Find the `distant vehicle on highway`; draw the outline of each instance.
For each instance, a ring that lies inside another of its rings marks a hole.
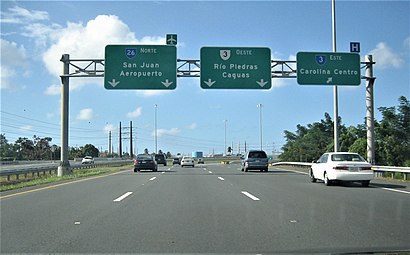
[[[173,161],[173,165],[177,164],[180,165],[181,163],[181,162],[180,158],[174,158]]]
[[[181,167],[187,166],[191,166],[194,167],[194,159],[191,157],[184,156],[181,161]]]
[[[138,154],[135,160],[134,161],[134,172],[136,172],[142,170],[151,170],[155,172],[157,171],[158,167],[157,163],[152,155],[146,154]]]
[[[167,164],[167,162],[165,156],[162,154],[156,154],[155,156],[155,160],[157,163],[158,164],[163,164],[165,167]]]
[[[204,159],[202,158],[198,158],[198,159],[197,163],[200,164],[204,164]]]
[[[241,157],[242,158],[241,165],[241,171],[249,172],[247,171],[249,170],[253,170],[268,171],[268,158],[266,153],[262,150],[251,150],[247,152],[245,156]]]
[[[89,156],[87,156],[83,158],[81,164],[94,164],[94,160],[93,157]]]
[[[324,153],[318,160],[314,162],[309,172],[311,182],[315,182],[319,179],[324,181],[325,185],[328,186],[337,181],[360,182],[363,187],[367,187],[373,178],[373,171],[370,164],[362,157],[358,153],[339,152],[334,153]]]

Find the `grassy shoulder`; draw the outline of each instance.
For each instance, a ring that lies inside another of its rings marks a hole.
[[[126,170],[130,170],[130,166],[120,166],[118,167],[106,167],[91,169],[84,169],[74,170],[72,174],[59,177],[55,174],[49,175],[45,175],[37,177],[36,178],[17,181],[17,180],[6,181],[2,180],[0,188],[0,192],[29,187],[45,184],[53,183],[67,180],[83,178],[88,177],[110,173]]]

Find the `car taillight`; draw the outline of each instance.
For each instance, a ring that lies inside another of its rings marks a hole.
[[[335,170],[349,170],[349,167],[347,166],[336,166],[332,168]]]
[[[134,165],[137,165],[138,164],[138,160],[134,160]]]

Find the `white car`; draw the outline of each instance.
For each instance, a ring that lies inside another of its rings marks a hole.
[[[82,164],[94,164],[94,160],[93,157],[89,156],[87,156],[82,159]]]
[[[316,180],[323,180],[326,186],[329,186],[332,182],[337,181],[360,182],[364,188],[365,187],[369,186],[370,180],[374,179],[373,178],[373,171],[370,164],[362,157],[358,153],[340,152],[334,153],[326,153],[321,156],[318,161],[314,162],[311,167],[309,174],[311,182],[316,182]]]
[[[181,161],[181,167],[188,166],[194,167],[194,159],[191,157],[184,156]]]

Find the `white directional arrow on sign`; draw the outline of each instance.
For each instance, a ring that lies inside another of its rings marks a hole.
[[[217,81],[213,81],[210,79],[207,80],[209,81],[204,81],[204,83],[210,87]]]
[[[329,84],[333,81],[333,77],[329,77],[326,82],[328,84]]]
[[[164,86],[168,88],[171,84],[172,85],[173,82],[171,82],[167,79],[166,78],[165,82],[161,82]]]
[[[120,82],[120,81],[117,82],[114,78],[112,81],[108,81],[108,82],[112,87],[116,87]]]
[[[260,81],[256,81],[256,83],[262,87],[264,87],[268,82],[263,80],[262,78]]]

